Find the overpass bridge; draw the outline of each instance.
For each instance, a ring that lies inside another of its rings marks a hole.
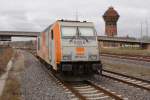
[[[37,37],[40,32],[32,32],[18,31],[0,31],[0,41],[11,41],[11,37]]]

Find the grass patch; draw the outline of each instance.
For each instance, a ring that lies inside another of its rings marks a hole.
[[[7,77],[6,82],[4,88],[4,89],[0,98],[0,100],[22,100],[23,96],[23,93],[21,91],[20,74],[20,71],[21,73],[24,69],[24,63],[23,56],[20,55],[20,53],[14,50],[13,55],[12,66],[8,73],[8,79]]]
[[[137,48],[132,49],[134,48],[101,48],[101,53],[107,53],[114,54],[118,54],[131,55],[135,55],[146,56],[150,56],[150,50],[144,50]]]
[[[5,48],[0,47],[0,76],[6,71],[6,67],[13,54],[13,52],[12,48],[8,47],[3,47]]]
[[[150,68],[136,65],[137,66],[135,66],[131,64],[130,65],[124,64],[117,64],[111,63],[108,61],[103,61],[104,69],[111,71],[112,71],[128,75],[144,79],[149,80],[150,80]]]
[[[8,76],[8,80],[7,78],[6,83],[2,94],[0,98],[0,100],[21,100],[20,84],[19,82],[13,73],[10,72]]]

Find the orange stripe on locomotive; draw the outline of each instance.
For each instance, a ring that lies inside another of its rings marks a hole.
[[[54,43],[55,47],[55,56],[56,64],[60,64],[61,60],[61,31],[59,22],[56,22],[56,23],[53,28],[52,30],[53,30],[54,35],[54,39],[55,45]]]

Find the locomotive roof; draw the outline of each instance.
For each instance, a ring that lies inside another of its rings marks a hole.
[[[67,20],[58,20],[54,23],[58,22],[59,22],[61,26],[82,26],[93,27],[94,26],[93,22],[89,22],[85,21],[81,22],[81,21]],[[50,29],[54,24],[55,23],[52,24],[47,27],[47,28],[42,31],[43,32],[44,32]]]
[[[59,21],[61,26],[84,26],[93,27],[94,26],[93,22],[89,22],[83,21],[84,22],[79,21],[65,20],[57,20]]]

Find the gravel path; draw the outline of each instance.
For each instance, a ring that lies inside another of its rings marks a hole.
[[[126,84],[120,82],[119,84],[117,81],[116,81],[103,77],[99,76],[95,76],[95,79],[92,80],[94,81],[102,86],[103,86],[111,90],[112,91],[117,93],[118,94],[122,95],[124,97],[129,99],[130,100],[150,100],[150,92],[148,91],[133,87],[134,86],[130,86]]]
[[[41,66],[43,66],[35,57],[30,54],[26,52],[21,52],[24,56],[24,66],[26,67],[24,71],[22,72],[20,77],[21,81],[21,87],[22,93],[24,100],[69,100],[70,98],[64,92],[63,88],[61,86],[57,85],[53,78],[52,78],[43,70]]]
[[[10,60],[7,66],[6,72],[0,77],[0,96],[1,96],[6,82],[6,80],[8,77],[8,73],[12,66],[12,60]]]

